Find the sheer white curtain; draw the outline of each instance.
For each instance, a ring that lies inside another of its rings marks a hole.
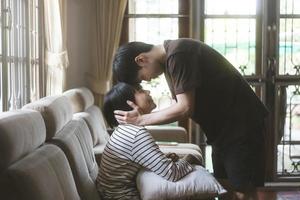
[[[46,95],[50,95],[59,94],[63,92],[65,87],[65,71],[69,64],[68,58],[68,54],[66,46],[66,0],[44,0],[45,26],[45,32],[46,50],[45,54],[46,74]]]
[[[110,88],[112,76],[112,61],[115,50],[118,48],[121,34],[121,31],[124,14],[127,3],[127,0],[95,0],[96,10],[96,16],[95,23],[96,29],[94,45],[95,45],[96,57],[97,60],[90,73],[88,73],[88,82],[90,87],[94,93],[96,98],[96,104],[101,105],[102,103],[103,96],[107,91]]]

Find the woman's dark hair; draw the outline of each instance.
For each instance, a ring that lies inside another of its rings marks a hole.
[[[109,126],[112,128],[118,125],[118,123],[114,116],[114,110],[118,110],[129,111],[133,109],[128,105],[126,101],[129,100],[135,103],[135,95],[134,97],[135,92],[141,88],[139,85],[133,86],[130,85],[122,82],[120,82],[114,86],[105,96],[104,98],[103,113]]]
[[[140,80],[138,80],[137,73],[138,75],[138,70],[140,70],[140,66],[135,62],[135,57],[139,55],[140,53],[149,52],[153,47],[153,45],[144,43],[142,42],[131,42],[129,43],[124,45],[120,47],[119,48],[116,53],[113,62],[113,75],[116,80],[120,82],[124,82],[130,84],[136,84],[140,82]]]

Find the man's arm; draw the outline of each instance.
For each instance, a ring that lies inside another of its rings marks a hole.
[[[122,124],[127,123],[144,126],[142,125],[148,125],[161,124],[170,123],[191,116],[193,112],[195,99],[194,101],[195,94],[194,89],[181,94],[176,95],[177,101],[176,103],[165,109],[155,112],[148,114],[144,114],[140,113],[139,109],[134,103],[130,102],[129,105],[134,108],[133,109],[132,111],[127,111],[129,112],[117,110],[114,112],[116,118],[118,122]]]

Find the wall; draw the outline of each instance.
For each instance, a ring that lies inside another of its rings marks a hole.
[[[66,73],[66,89],[82,86],[87,86],[86,76],[86,72],[88,72],[93,62],[92,59],[93,48],[92,47],[93,42],[92,39],[92,31],[94,18],[93,17],[93,4],[94,0],[67,0],[67,45],[70,65],[69,66]]]

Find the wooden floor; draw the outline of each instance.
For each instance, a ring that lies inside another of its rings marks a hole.
[[[259,189],[257,192],[257,194],[258,200],[300,200],[300,188],[296,189],[289,189],[291,190],[285,189],[273,189],[267,188],[269,189]]]
[[[265,187],[267,188],[261,188],[257,189],[256,194],[257,195],[250,195],[252,196],[245,199],[250,200],[300,200],[300,188],[271,188]],[[216,198],[213,200],[236,200],[230,194],[229,192],[221,197]]]

